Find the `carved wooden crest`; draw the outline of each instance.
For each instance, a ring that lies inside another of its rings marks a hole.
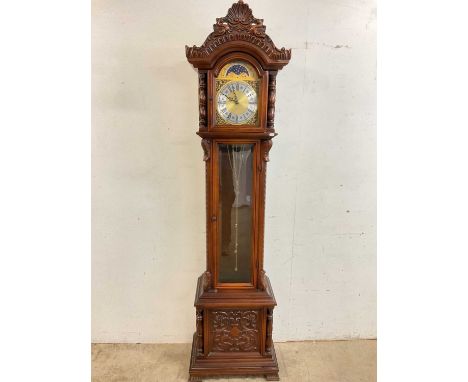
[[[198,68],[208,69],[219,55],[235,49],[240,46],[255,53],[262,62],[265,69],[279,69],[288,63],[291,57],[291,49],[277,48],[269,36],[265,33],[266,27],[263,23],[263,19],[258,19],[253,16],[252,11],[242,0],[237,1],[239,2],[233,4],[225,17],[215,19],[217,23],[213,25],[213,31],[206,39],[202,46],[186,47],[186,55],[189,62]]]

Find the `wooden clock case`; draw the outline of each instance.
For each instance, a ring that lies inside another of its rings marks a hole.
[[[194,335],[189,373],[191,381],[201,381],[203,377],[235,375],[264,375],[267,380],[278,380],[278,366],[272,339],[273,313],[276,302],[269,280],[263,268],[264,226],[266,167],[273,138],[277,135],[274,128],[276,81],[277,72],[290,61],[291,50],[278,49],[265,32],[263,21],[254,17],[248,5],[240,1],[233,4],[225,17],[216,19],[212,32],[201,46],[186,47],[187,60],[198,70],[199,84],[199,129],[206,167],[206,216],[207,258],[206,271],[199,277],[195,297],[196,317],[196,331]],[[217,203],[219,194],[218,175],[218,144],[237,143],[250,143],[254,145],[252,160],[254,172],[253,179],[253,197],[251,275],[250,282],[236,283],[220,283],[218,275],[218,252],[219,208]],[[258,98],[258,122],[254,125],[216,125],[215,114],[215,79],[221,67],[228,62],[239,59],[248,62],[256,71],[261,83]]]

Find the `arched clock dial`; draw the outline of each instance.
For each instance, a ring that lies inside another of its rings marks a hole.
[[[217,97],[217,110],[222,119],[228,123],[237,125],[246,124],[255,114],[257,110],[257,104],[258,100],[257,94],[254,88],[246,82],[242,81],[232,81],[224,85],[219,91]]]

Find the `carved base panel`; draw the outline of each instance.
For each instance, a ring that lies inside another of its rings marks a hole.
[[[196,331],[194,335],[189,373],[191,381],[199,381],[203,378],[214,377],[260,375],[270,380],[279,380],[278,373],[278,366],[272,340],[273,322],[273,312],[276,302],[268,277],[262,271],[259,289],[234,291],[213,290],[209,288],[211,273],[205,272],[199,277],[195,299],[196,317]]]
[[[198,337],[195,332],[193,339],[191,359],[189,374],[190,374],[189,381],[202,381],[203,378],[216,377],[239,376],[264,376],[266,380],[279,381],[277,360],[273,344],[271,346],[271,354],[262,356],[259,352],[246,352],[242,351],[224,352],[223,351],[211,353],[207,356],[201,355],[197,352],[198,344]]]
[[[208,325],[210,333],[210,339],[209,352],[253,352],[260,353],[260,328],[261,310],[241,309],[215,309],[213,310],[208,310]]]

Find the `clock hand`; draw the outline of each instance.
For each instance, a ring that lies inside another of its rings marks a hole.
[[[229,100],[234,101],[233,99],[223,93],[220,94]]]
[[[222,93],[221,94],[227,98],[229,100],[236,103],[237,105],[238,103],[238,101],[237,100],[230,97]]]

